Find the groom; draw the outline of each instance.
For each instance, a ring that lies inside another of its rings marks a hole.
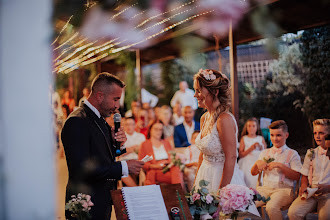
[[[126,152],[123,145],[127,138],[121,127],[115,135],[112,128],[105,122],[104,118],[108,117],[119,108],[119,101],[124,87],[124,83],[112,74],[106,73],[101,73],[95,77],[92,83],[92,91],[90,95],[83,105],[70,114],[63,127],[61,135],[66,157],[69,174],[69,179],[67,187],[66,198],[67,201],[71,199],[71,195],[76,195],[80,192],[85,194],[89,194],[94,205],[91,210],[92,219],[97,220],[109,220],[111,215],[111,207],[112,203],[111,199],[110,190],[116,189],[117,181],[129,173],[134,174],[138,174],[144,163],[141,161],[134,160],[118,162],[115,161],[116,154],[114,145],[116,141],[121,143],[122,154]],[[66,213],[66,218],[71,219],[70,213]]]

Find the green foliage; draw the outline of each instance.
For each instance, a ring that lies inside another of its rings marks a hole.
[[[268,83],[266,87],[270,92],[278,92],[284,95],[288,95],[296,92],[303,93],[303,82],[302,77],[304,70],[303,64],[301,60],[301,54],[299,48],[299,44],[295,43],[287,47],[285,46],[280,54],[279,58],[272,63],[269,68],[270,71],[273,75],[272,82]]]
[[[238,84],[239,90],[239,113],[240,117],[239,122],[239,127],[242,128],[243,128],[244,124],[247,120],[248,119],[255,116],[254,110],[254,107],[256,99],[256,92],[254,87],[249,83],[245,83],[239,82],[239,86]]]
[[[330,26],[326,26],[317,28],[304,31],[301,38],[301,44],[300,48],[302,56],[303,65],[308,69],[304,75],[304,92],[306,95],[304,102],[302,104],[302,109],[309,119],[311,123],[311,121],[318,118],[330,118],[330,82],[329,78],[330,74]]]
[[[178,59],[174,60],[166,61],[160,64],[161,72],[161,79],[163,86],[164,84],[164,89],[162,95],[160,99],[160,103],[169,105],[170,101],[174,94],[179,88],[179,82],[182,81],[187,81],[188,84],[191,89],[193,85],[193,73],[188,71],[188,70],[185,65],[183,65],[182,61]]]
[[[68,88],[68,80],[69,76],[68,74],[64,74],[61,73],[57,74],[57,75],[55,79],[55,84],[56,90],[60,90],[63,89]]]
[[[136,63],[136,58],[135,53],[128,51],[122,51],[116,59],[115,62],[120,65],[124,65],[126,69],[127,73],[127,75],[125,78],[126,89],[125,90],[125,103],[129,110],[130,109],[130,105],[132,101],[137,99],[137,91],[141,91],[138,88],[136,81],[135,71]]]
[[[299,49],[299,45],[296,43],[289,46],[283,46],[283,47],[278,59],[269,67],[270,74],[268,75],[264,84],[255,90],[256,96],[252,95],[254,90],[246,85],[240,85],[240,114],[241,116],[240,125],[245,124],[246,119],[253,116],[258,118],[263,117],[271,118],[273,120],[285,120],[289,127],[290,133],[290,137],[287,141],[288,145],[298,150],[302,146],[306,146],[306,143],[311,144],[311,133],[307,119],[302,111],[299,103],[304,102],[305,96],[303,75],[305,74],[305,69],[301,61],[301,54]],[[302,153],[307,149],[302,149]]]

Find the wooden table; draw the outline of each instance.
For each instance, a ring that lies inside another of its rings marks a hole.
[[[161,190],[166,208],[170,220],[171,219],[170,212],[170,211],[172,207],[176,207],[180,208],[180,217],[182,220],[186,219],[187,220],[192,220],[192,216],[191,216],[187,202],[185,198],[185,196],[180,184],[171,184],[167,185],[160,185]],[[117,220],[128,220],[128,217],[126,213],[126,209],[124,203],[121,190],[112,190],[111,193]],[[182,210],[177,194],[179,194],[180,195],[183,208],[183,210]],[[184,217],[185,214],[185,219]]]

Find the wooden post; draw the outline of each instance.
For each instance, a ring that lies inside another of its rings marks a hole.
[[[239,118],[239,104],[238,85],[237,66],[237,51],[235,37],[233,32],[232,23],[230,24],[229,35],[229,43],[230,51],[229,49],[230,69],[230,74],[231,86],[232,106],[232,112],[236,119],[237,122]]]
[[[138,100],[142,101],[141,91],[142,87],[142,73],[141,66],[140,53],[140,49],[136,49],[136,61],[137,77],[137,94]]]

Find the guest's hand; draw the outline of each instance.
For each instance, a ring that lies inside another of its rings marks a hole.
[[[130,174],[134,174],[135,175],[139,174],[140,171],[144,164],[144,162],[139,160],[130,160],[126,161],[127,163],[128,169]]]
[[[119,128],[117,133],[114,133],[114,138],[117,142],[121,143],[121,147],[127,140],[127,138],[125,133],[123,127],[121,127]],[[114,130],[113,128],[112,130]]]
[[[272,162],[268,164],[267,169],[271,171],[272,169],[276,168],[280,168],[280,170],[283,164],[278,162]]]
[[[301,195],[307,191],[307,185],[301,185],[301,187],[299,189],[299,196],[303,196]]]
[[[257,142],[256,142],[250,147],[253,147],[253,149],[260,149],[260,144]]]
[[[319,189],[314,193],[320,195],[325,194],[330,192],[330,185],[320,184],[318,186]]]
[[[256,163],[257,166],[260,174],[261,170],[262,171],[267,169],[267,163],[265,161],[261,160],[257,160]]]
[[[160,163],[156,163],[158,164],[151,164],[150,167],[152,169],[161,169],[166,168],[164,167],[168,164]]]

